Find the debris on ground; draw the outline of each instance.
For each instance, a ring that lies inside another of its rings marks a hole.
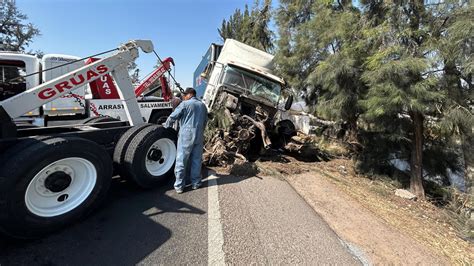
[[[222,124],[228,124],[228,128],[217,128],[213,130],[208,130],[214,133],[207,132],[208,135],[212,135],[212,137],[208,137],[204,147],[203,161],[206,166],[224,166],[250,161],[254,161],[260,158],[273,157],[285,154],[290,155],[302,161],[313,162],[325,160],[326,161],[330,159],[329,155],[319,150],[314,142],[313,137],[298,131],[296,135],[284,140],[284,145],[278,149],[271,148],[269,136],[262,134],[260,128],[255,126],[257,122],[246,116],[232,116],[225,113],[225,117],[220,119],[226,121]],[[258,147],[260,143],[257,141],[252,141],[257,137],[263,141],[263,147]]]
[[[203,161],[205,165],[212,166],[224,166],[233,164],[236,159],[243,161],[247,161],[247,156],[252,146],[252,140],[259,134],[265,148],[269,148],[271,142],[266,134],[264,122],[268,119],[268,114],[259,106],[257,106],[255,116],[258,118],[254,119],[246,115],[235,114],[230,112],[228,108],[223,107],[214,112],[213,117],[209,123],[205,133],[206,142],[204,148]]]
[[[396,189],[395,191],[395,195],[399,197],[411,200],[416,200],[416,195],[415,195],[409,191],[404,189]]]
[[[259,170],[257,166],[253,163],[246,161],[240,161],[230,166],[229,172],[231,175],[243,177],[247,177],[256,176],[259,172]]]

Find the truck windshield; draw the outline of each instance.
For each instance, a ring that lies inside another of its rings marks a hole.
[[[24,77],[25,73],[25,68],[24,63],[15,61],[10,65],[6,62],[0,62],[0,101],[7,99],[26,90],[26,82]]]
[[[268,79],[264,77],[242,69],[234,67],[227,66],[225,72],[222,83],[226,84],[243,89],[249,91],[252,95],[256,96],[261,97],[277,105],[280,95],[281,91],[281,86],[278,82]]]

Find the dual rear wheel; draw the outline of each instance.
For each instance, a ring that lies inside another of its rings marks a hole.
[[[148,125],[139,127],[132,127],[122,135],[119,141],[116,145],[113,158],[109,154],[104,147],[92,141],[76,137],[44,137],[24,139],[0,155],[1,164],[0,169],[0,231],[8,235],[18,238],[35,238],[57,230],[84,217],[99,206],[109,190],[114,164],[120,174],[142,187],[149,188],[162,183],[172,176],[174,162],[176,154],[176,132],[154,125]]]

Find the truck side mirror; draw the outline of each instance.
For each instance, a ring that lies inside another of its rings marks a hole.
[[[211,67],[210,63],[207,65],[206,66],[204,70],[200,75],[200,77],[204,80],[208,80],[209,78],[210,71]]]
[[[285,104],[285,110],[289,110],[291,107],[293,103],[293,95],[290,95],[287,100]]]

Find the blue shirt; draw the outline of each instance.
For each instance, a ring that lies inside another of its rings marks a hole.
[[[192,97],[191,99],[181,102],[168,118],[165,124],[165,127],[171,127],[175,121],[179,121],[180,128],[179,133],[179,138],[185,138],[185,140],[195,144],[203,142],[203,136],[208,117],[207,109],[204,103],[200,102],[196,97]]]

